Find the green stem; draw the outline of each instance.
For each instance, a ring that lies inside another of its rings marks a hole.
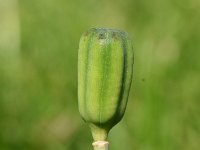
[[[110,144],[106,141],[95,141],[97,142],[93,142],[93,144],[92,144],[94,148],[94,150],[108,150],[108,144]]]
[[[106,130],[106,129],[93,124],[90,124],[90,126],[93,138],[94,141],[106,141],[108,134],[108,130]]]

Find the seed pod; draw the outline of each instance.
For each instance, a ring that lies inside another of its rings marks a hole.
[[[127,102],[132,79],[132,71],[134,59],[133,51],[131,42],[126,33],[118,30],[113,29],[101,28],[92,28],[83,34],[80,40],[78,56],[78,100],[79,110],[82,117],[89,125],[91,129],[94,141],[102,141],[106,140],[109,130],[120,121],[124,114]]]

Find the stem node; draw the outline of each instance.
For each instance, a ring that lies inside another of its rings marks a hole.
[[[108,146],[109,142],[105,141],[96,141],[92,143],[92,144],[94,148],[94,150],[108,150]]]

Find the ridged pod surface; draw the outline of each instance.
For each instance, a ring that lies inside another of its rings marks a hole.
[[[82,36],[80,40],[78,56],[78,99],[79,111],[82,117],[89,125],[92,131],[92,134],[95,141],[106,140],[109,130],[116,124],[120,121],[124,114],[127,102],[132,79],[132,74],[134,58],[132,44],[126,33],[119,30],[114,29],[102,28],[92,28],[85,32]]]

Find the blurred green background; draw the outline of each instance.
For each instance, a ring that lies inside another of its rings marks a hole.
[[[0,150],[80,150],[84,149],[92,150],[92,138],[88,126],[81,120],[77,106],[77,55],[79,39],[82,33],[90,27],[109,27],[118,28],[128,32],[133,41],[135,55],[134,74],[132,87],[126,112],[122,122],[112,129],[109,136],[110,150],[200,150],[200,144],[200,0],[194,0],[98,0],[0,0]]]

